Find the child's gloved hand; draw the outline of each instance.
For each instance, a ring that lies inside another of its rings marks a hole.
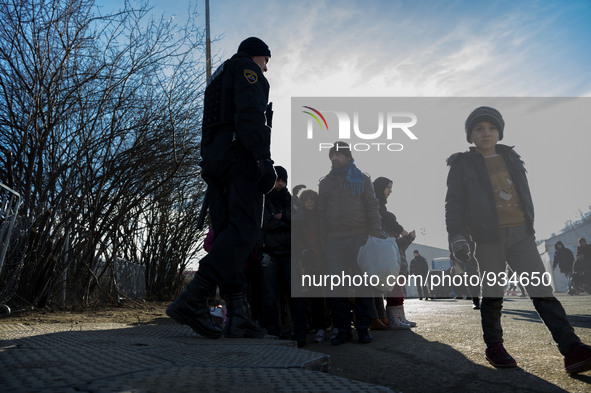
[[[471,258],[470,246],[467,240],[464,235],[459,234],[454,236],[450,239],[451,249],[454,257],[460,262],[464,264],[468,264]]]

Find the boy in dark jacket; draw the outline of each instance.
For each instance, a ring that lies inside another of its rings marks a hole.
[[[503,333],[501,325],[501,314],[504,290],[508,278],[505,273],[507,263],[517,274],[532,300],[537,312],[550,331],[564,358],[565,368],[568,373],[577,373],[591,369],[591,347],[581,343],[567,319],[565,312],[560,302],[553,296],[551,285],[545,285],[541,279],[545,271],[535,243],[533,224],[534,220],[534,210],[523,161],[513,148],[498,143],[503,137],[505,123],[499,111],[493,108],[484,106],[476,109],[469,115],[465,123],[467,141],[475,145],[469,151],[452,155],[447,161],[450,168],[447,180],[447,192],[445,204],[446,223],[452,254],[458,260],[466,264],[477,262],[481,272],[488,272],[483,276],[482,289],[481,317],[484,341],[487,345],[486,358],[494,367],[516,367],[516,361],[508,354],[503,345]]]

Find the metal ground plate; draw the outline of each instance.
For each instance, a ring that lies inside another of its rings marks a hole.
[[[274,339],[230,339],[210,340],[195,335],[189,328],[178,325],[146,325],[134,327],[100,324],[85,327],[53,324],[43,325],[3,325],[0,330],[0,369],[0,384],[3,392],[175,392],[365,392],[391,392],[390,389],[326,374],[330,356],[319,353],[296,348],[293,343]]]

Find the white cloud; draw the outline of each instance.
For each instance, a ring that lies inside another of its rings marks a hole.
[[[457,96],[487,97],[532,96],[591,96],[591,8],[588,2],[541,2],[537,1],[501,2],[456,1],[444,2],[422,1],[305,1],[287,2],[275,0],[250,3],[235,1],[211,2],[212,34],[224,38],[214,43],[213,52],[225,58],[233,54],[241,40],[249,36],[258,36],[268,43],[273,54],[268,73],[276,113],[273,134],[273,154],[276,162],[290,169],[290,98],[294,96]],[[589,195],[589,189],[577,189],[577,195],[564,196],[546,191],[546,174],[575,173],[570,169],[583,159],[571,153],[574,146],[563,141],[552,145],[554,168],[548,164],[548,146],[539,147],[541,143],[530,130],[507,136],[527,159],[538,214],[539,233],[547,234],[559,230],[571,211],[588,207],[579,195]],[[458,129],[433,131],[445,135],[435,156],[421,163],[401,157],[405,164],[434,168],[440,178],[445,172],[443,160],[445,154],[465,149],[461,119],[457,119]],[[412,199],[402,199],[408,192],[403,190],[396,206],[406,206],[400,217],[410,224],[420,210]],[[440,200],[445,187],[444,178],[429,185],[420,186]],[[426,226],[431,234],[441,229],[441,216],[431,224],[420,222],[417,227]],[[427,201],[430,216],[436,216],[443,207]],[[184,1],[179,1],[177,15],[186,9]]]

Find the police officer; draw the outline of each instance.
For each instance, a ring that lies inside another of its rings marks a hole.
[[[188,324],[196,333],[209,338],[232,337],[262,338],[266,332],[252,320],[244,295],[246,286],[242,265],[255,246],[260,233],[264,199],[264,195],[275,186],[276,175],[270,155],[270,121],[272,114],[267,110],[269,89],[269,84],[264,75],[271,54],[267,45],[259,38],[249,37],[240,44],[237,53],[219,67],[209,80],[205,91],[201,149],[202,163],[202,175],[208,186],[209,210],[214,239],[210,252],[200,260],[198,272],[180,297],[168,307],[167,314],[181,324]],[[225,301],[228,312],[224,330],[212,320],[207,303],[208,296],[214,291],[217,285],[220,289],[220,294]]]

